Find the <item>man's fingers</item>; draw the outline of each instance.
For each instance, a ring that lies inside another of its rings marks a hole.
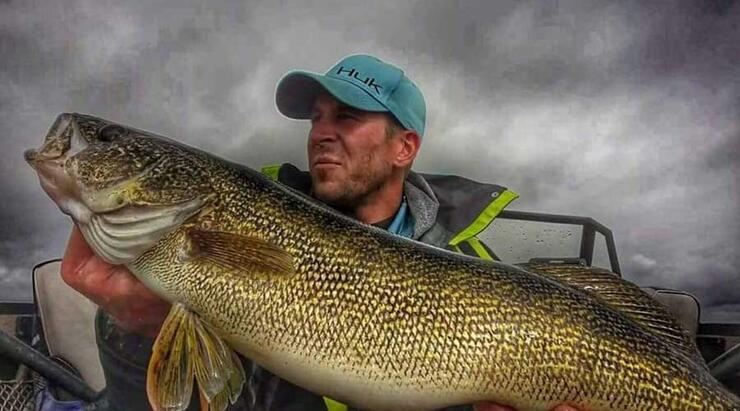
[[[78,282],[81,269],[94,255],[94,253],[85,240],[77,226],[73,225],[62,262],[61,267],[62,278],[70,285],[74,287]]]
[[[84,237],[76,224],[72,226],[67,248],[65,254],[64,259],[69,259],[76,260],[85,259],[93,255],[94,255],[93,251],[87,243]]]
[[[96,256],[85,240],[77,226],[73,226],[61,266],[61,274],[64,281],[73,288],[82,293],[99,305],[106,306],[109,298],[119,295],[128,296],[137,281],[125,268],[110,264]]]

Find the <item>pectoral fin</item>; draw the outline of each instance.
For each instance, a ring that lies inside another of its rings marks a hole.
[[[192,229],[188,233],[188,238],[185,245],[179,254],[185,260],[209,264],[235,272],[253,275],[257,274],[270,275],[276,274],[281,275],[288,275],[294,273],[294,269],[292,256],[282,248],[262,239],[233,233]]]
[[[192,394],[193,378],[192,364],[188,347],[186,327],[190,313],[182,306],[174,304],[162,327],[153,347],[147,374],[147,394],[150,404],[155,411],[166,410],[184,410],[188,405]]]
[[[186,409],[191,398],[194,378],[198,383],[202,409],[222,411],[231,403],[235,402],[241,392],[245,376],[240,360],[210,326],[181,304],[175,302],[154,344],[147,375],[147,393],[150,404],[155,411],[180,411]],[[210,406],[203,408],[203,401]]]

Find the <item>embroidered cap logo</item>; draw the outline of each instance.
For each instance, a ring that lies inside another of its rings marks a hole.
[[[359,71],[354,68],[347,69],[343,66],[340,66],[335,74],[339,75],[343,74],[347,76],[355,79],[361,82],[370,88],[371,86],[379,96],[380,95],[380,91],[383,87],[376,83],[374,77],[369,77],[361,78]]]

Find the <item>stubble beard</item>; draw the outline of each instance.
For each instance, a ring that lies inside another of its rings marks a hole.
[[[317,199],[334,208],[345,213],[349,214],[369,199],[371,195],[379,191],[390,179],[393,170],[390,162],[384,162],[375,167],[371,167],[372,160],[365,162],[364,167],[360,167],[360,171],[351,172],[345,182],[340,182],[338,187],[328,187],[322,183],[329,178],[328,173],[320,170],[311,175],[313,190],[313,196]]]

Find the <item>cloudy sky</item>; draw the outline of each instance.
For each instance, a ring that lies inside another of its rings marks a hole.
[[[291,68],[323,71],[347,53],[370,53],[397,64],[422,88],[428,103],[428,127],[416,170],[457,174],[508,186],[522,195],[512,209],[591,216],[613,229],[625,277],[642,285],[657,285],[691,291],[702,301],[704,321],[740,321],[739,173],[740,169],[740,4],[727,1],[688,2],[500,1],[333,2],[283,1],[188,1],[126,2],[107,0],[71,1],[0,0],[0,186],[3,200],[0,215],[0,299],[30,299],[30,268],[37,262],[62,255],[70,223],[43,194],[32,171],[22,160],[22,150],[38,145],[57,113],[68,111],[85,112],[169,136],[251,166],[290,161],[304,167],[306,124],[282,118],[275,110],[273,96],[276,81]]]

